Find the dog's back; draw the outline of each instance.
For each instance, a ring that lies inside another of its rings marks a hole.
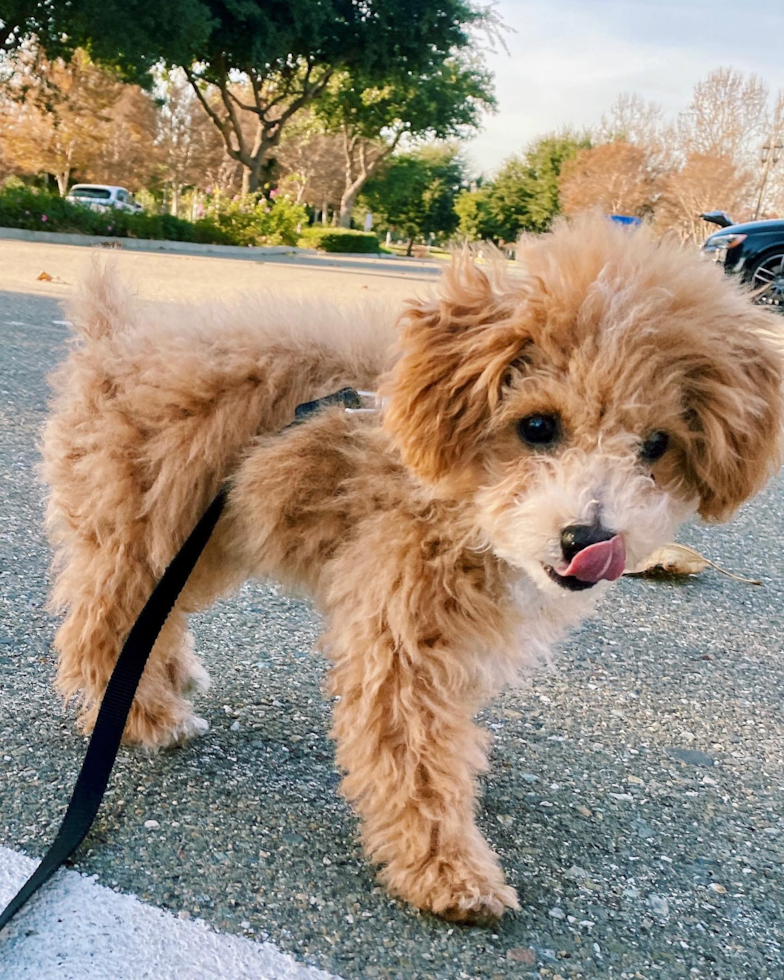
[[[43,442],[43,475],[51,490],[48,518],[53,539],[59,545],[74,534],[105,540],[109,525],[144,521],[153,564],[160,566],[172,553],[169,533],[158,539],[157,530],[188,526],[255,435],[279,430],[292,419],[296,405],[347,385],[370,389],[388,362],[395,324],[387,309],[370,305],[342,308],[270,295],[245,298],[231,307],[215,303],[193,307],[139,302],[119,281],[113,270],[96,265],[69,313],[79,340],[52,378],[55,399]]]

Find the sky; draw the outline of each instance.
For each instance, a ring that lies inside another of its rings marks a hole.
[[[578,128],[596,124],[622,91],[634,92],[661,104],[669,118],[687,107],[694,84],[718,66],[730,66],[760,75],[772,90],[784,89],[784,2],[778,0],[569,0],[499,0],[495,8],[511,31],[505,35],[508,52],[499,49],[487,55],[488,65],[495,75],[498,113],[486,118],[483,131],[467,145],[468,156],[477,173],[493,173],[507,157],[522,150],[533,138],[570,124]]]

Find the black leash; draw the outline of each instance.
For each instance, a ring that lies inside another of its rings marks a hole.
[[[228,493],[228,485],[224,484],[162,575],[130,631],[110,677],[76,784],[64,818],[53,842],[35,871],[0,914],[0,931],[41,887],[76,850],[89,832],[102,801],[117,754],[129,711],[150,653],[160,632],[206,545],[224,509]],[[292,425],[298,424],[322,407],[341,404],[350,409],[361,408],[360,394],[352,388],[345,388],[333,394],[297,407]]]
[[[36,870],[0,914],[0,931],[29,899],[77,849],[90,830],[104,795],[115,760],[132,702],[149,655],[166,620],[206,545],[225,505],[228,488],[223,486],[161,577],[128,635],[107,686],[83,763],[67,810],[55,839]]]

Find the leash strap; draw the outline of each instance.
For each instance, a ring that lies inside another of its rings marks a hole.
[[[35,871],[0,914],[0,931],[82,843],[90,829],[101,804],[118,751],[130,708],[150,653],[160,632],[206,545],[224,509],[228,493],[228,484],[224,484],[162,575],[129,633],[110,677],[76,784],[64,818],[53,842]],[[323,407],[341,404],[347,409],[359,409],[362,404],[360,395],[354,388],[345,388],[335,393],[296,407],[293,425],[297,425]]]
[[[161,577],[128,635],[107,686],[86,753],[69,805],[55,839],[36,870],[0,914],[0,931],[30,898],[76,850],[90,830],[102,800],[118,751],[128,714],[149,655],[166,620],[206,545],[225,505],[228,490],[225,484],[211,503]]]

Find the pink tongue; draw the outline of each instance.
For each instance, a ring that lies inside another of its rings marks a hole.
[[[615,535],[612,539],[591,545],[577,553],[565,571],[559,573],[565,576],[573,576],[584,582],[598,582],[602,580],[614,581],[620,577],[624,571],[626,558],[625,546],[621,535]]]

